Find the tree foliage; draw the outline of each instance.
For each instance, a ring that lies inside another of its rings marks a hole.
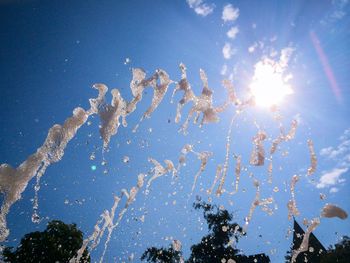
[[[179,251],[174,250],[171,246],[168,248],[163,248],[163,247],[159,249],[155,247],[148,248],[143,254],[141,257],[141,260],[145,260],[148,262],[161,262],[176,263],[181,262],[182,257],[182,253]]]
[[[321,259],[321,263],[331,263],[335,262],[342,263],[346,263],[350,262],[350,238],[347,236],[343,236],[342,240],[333,247],[332,246],[326,251],[328,252],[324,254]]]
[[[318,262],[323,263],[349,263],[350,261],[350,237],[346,236],[343,236],[341,241],[334,245],[334,247],[330,246],[326,252],[321,255],[320,254],[320,258]],[[290,263],[292,258],[292,249],[290,249],[285,256],[285,261],[286,263]]]
[[[286,253],[285,258],[284,256],[285,260],[285,263],[290,263],[292,258],[292,249],[289,249]]]
[[[234,216],[224,209],[220,209],[216,206],[211,205],[204,202],[198,202],[194,204],[194,208],[203,210],[204,217],[207,222],[209,233],[201,239],[200,243],[191,246],[191,254],[187,262],[199,262],[197,263],[221,262],[224,257],[226,260],[231,259],[237,259],[238,252],[240,251],[229,244],[232,238],[235,240],[234,244],[238,242],[239,237],[243,235],[243,229],[236,223],[231,222]]]
[[[222,263],[224,258],[226,262],[247,262],[253,258],[240,254],[240,250],[235,247],[240,237],[244,235],[243,230],[237,223],[232,222],[234,216],[226,210],[204,202],[196,201],[193,206],[197,210],[202,210],[203,214],[208,226],[209,233],[202,238],[200,242],[191,246],[191,253],[189,258],[185,261],[183,260],[181,251],[175,251],[172,247],[166,248],[158,248],[152,247],[147,249],[142,255],[141,260],[146,260],[147,262],[160,263],[171,262],[175,263],[182,262],[190,263],[194,262],[199,263]],[[267,258],[263,253],[259,257]]]
[[[22,262],[34,263],[68,262],[76,253],[78,249],[82,246],[83,240],[83,233],[77,228],[76,224],[66,224],[63,222],[58,220],[54,220],[49,222],[46,229],[42,232],[37,231],[27,234],[22,238],[19,246],[15,249],[8,247],[4,248],[3,255],[5,262],[17,263]],[[87,254],[87,251],[84,251],[81,262],[90,262],[90,258]]]

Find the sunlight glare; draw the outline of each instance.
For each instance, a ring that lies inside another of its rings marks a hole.
[[[284,69],[280,67],[278,63],[270,60],[264,60],[259,62],[255,66],[255,70],[253,80],[250,86],[250,91],[253,96],[255,100],[256,105],[268,107],[276,106],[282,102],[285,96],[294,93],[290,86],[287,82],[291,77],[291,75],[284,77],[283,73]]]

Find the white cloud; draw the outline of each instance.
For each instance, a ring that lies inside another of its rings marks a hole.
[[[321,156],[325,156],[329,157],[331,154],[333,150],[333,147],[327,147],[322,149],[321,148],[320,154]]]
[[[344,134],[340,136],[339,139],[340,140],[342,141],[347,139],[350,138],[350,128],[346,129],[343,133]]]
[[[347,180],[341,176],[348,171],[350,167],[350,128],[347,128],[339,138],[339,144],[333,148],[332,146],[326,147],[320,150],[320,155],[329,160],[335,161],[336,163],[334,168],[330,171],[324,171],[319,181],[316,186],[318,188],[323,188],[332,186],[338,184],[342,184]],[[331,193],[334,193],[338,191],[338,188],[332,187],[330,190]]]
[[[228,38],[235,39],[236,35],[238,34],[239,30],[237,26],[235,26],[231,28],[227,33]]]
[[[342,10],[335,10],[334,13],[332,13],[331,17],[337,20],[339,20],[343,18],[346,14],[346,12]]]
[[[228,70],[228,68],[226,64],[225,63],[222,67],[220,74],[222,75],[226,75]]]
[[[277,36],[275,34],[274,36],[270,38],[270,42],[275,42],[277,40]]]
[[[346,16],[347,6],[349,2],[348,0],[333,0],[332,2],[332,6],[329,11],[326,15],[320,22],[322,25],[326,25],[331,24],[340,20]]]
[[[323,173],[323,174],[320,179],[316,186],[318,188],[323,188],[333,186],[339,183],[345,182],[343,181],[346,180],[340,177],[350,169],[346,168],[334,168],[334,169],[328,172]]]
[[[255,43],[251,45],[248,49],[249,54],[250,53],[253,53],[258,46],[258,45],[255,41]]]
[[[271,48],[270,53],[270,57],[276,57],[278,54],[278,52],[273,48]]]
[[[203,4],[199,6],[198,6],[194,9],[197,14],[202,16],[206,16],[213,12],[214,6],[212,5]]]
[[[236,51],[232,48],[230,43],[225,43],[225,44],[222,50],[223,55],[225,59],[229,59],[233,56],[231,55],[234,55]]]
[[[280,55],[278,59],[278,60],[270,58],[265,58],[262,60],[268,61],[273,65],[274,71],[279,72],[277,73],[284,73],[287,69],[291,58],[295,49],[294,47],[289,46],[282,49],[281,48]],[[264,48],[264,42],[260,41],[258,43],[256,42],[250,47],[248,49],[249,52],[253,52],[258,48],[264,52],[268,50],[268,47]],[[286,83],[287,82],[293,77],[292,74],[287,74],[285,75],[283,74],[283,79]],[[273,53],[277,53],[273,55],[277,57],[278,52],[275,49]]]
[[[295,48],[291,47],[287,47],[283,49],[282,48],[279,63],[280,67],[282,68],[286,68],[288,65],[290,59],[292,55],[295,50]]]
[[[258,49],[260,49],[264,54],[268,53],[269,49],[269,48],[267,45],[265,45],[264,41],[257,41],[253,43],[248,47],[248,51],[249,53],[253,53]],[[275,56],[270,56],[272,57],[277,56],[279,53],[271,47],[270,48],[271,49],[269,50],[274,51],[273,54]],[[285,52],[283,48],[281,51],[281,55]]]
[[[232,22],[236,20],[239,16],[239,8],[235,8],[232,4],[228,4],[224,6],[222,14],[222,18],[224,21],[225,22],[232,21]]]
[[[205,17],[206,16],[212,13],[215,7],[215,5],[213,4],[207,4],[202,1],[204,0],[186,0],[190,8],[194,10],[196,14],[200,15]]]
[[[331,193],[335,193],[339,191],[339,189],[335,187],[333,187],[328,191]]]
[[[193,7],[197,6],[202,3],[202,0],[187,0],[187,2],[190,7],[191,8],[195,8]]]
[[[346,167],[350,167],[349,159],[350,161],[350,129],[348,129],[344,131],[343,135],[339,138],[340,142],[338,146],[334,147],[332,147],[332,146],[321,149],[320,154],[322,156],[326,157],[326,158],[331,160],[338,161],[339,164],[343,163]]]

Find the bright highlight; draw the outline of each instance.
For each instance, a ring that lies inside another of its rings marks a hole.
[[[291,77],[291,75],[284,77],[283,74],[284,69],[280,67],[280,65],[271,60],[265,60],[258,62],[255,66],[255,71],[254,75],[253,80],[250,86],[250,91],[254,98],[256,104],[260,106],[269,107],[276,106],[282,102],[285,96],[294,93],[290,86],[287,82]]]

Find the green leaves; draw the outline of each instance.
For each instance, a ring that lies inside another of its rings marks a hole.
[[[27,234],[22,238],[19,246],[14,251],[12,247],[5,247],[3,254],[5,262],[17,263],[22,262],[35,263],[42,262],[40,263],[59,262],[68,262],[76,253],[83,243],[83,233],[77,228],[76,224],[66,224],[63,222],[58,220],[54,220],[49,222],[46,229],[42,232],[37,231]],[[85,250],[81,262],[90,262],[90,258]]]

